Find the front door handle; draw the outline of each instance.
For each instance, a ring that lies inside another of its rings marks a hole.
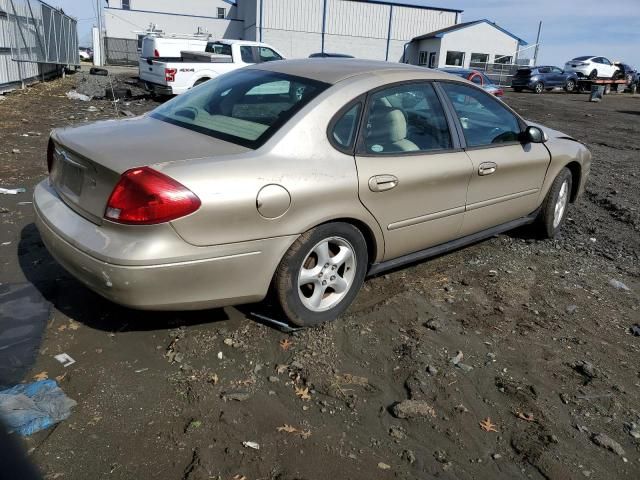
[[[389,190],[394,188],[399,184],[398,178],[392,175],[384,174],[386,175],[380,175],[372,176],[369,180],[368,184],[371,191],[376,192],[381,192]]]
[[[490,175],[496,172],[497,168],[497,164],[493,162],[483,162],[485,163],[481,163],[478,170],[478,175],[483,176]]]

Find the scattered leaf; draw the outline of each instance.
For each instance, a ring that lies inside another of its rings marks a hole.
[[[60,333],[61,332],[67,329],[67,325],[65,324],[60,325],[57,329]]]
[[[286,373],[288,369],[288,365],[284,364],[280,364],[276,366],[276,370],[277,374],[281,374]]]
[[[486,419],[480,422],[479,423],[480,426],[484,431],[489,432],[499,432],[494,428],[498,425],[493,424],[491,421],[490,417],[487,417]]]
[[[297,387],[296,385],[295,389],[295,393],[300,399],[305,400],[310,400],[311,398],[308,387],[303,388],[301,387]]]
[[[65,374],[61,375],[55,377],[56,380],[59,384],[66,376],[66,372]]]
[[[209,377],[209,382],[215,385],[218,383],[219,379],[217,374],[214,374]]]
[[[532,413],[528,413],[526,414],[520,411],[517,411],[515,414],[517,417],[528,422],[536,422]]]
[[[243,475],[238,474],[233,477],[232,476],[232,480],[247,480],[247,477]]]
[[[277,426],[277,431],[280,432],[284,432],[286,433],[299,435],[302,439],[306,439],[310,437],[311,435],[311,431],[309,430],[301,430],[297,428],[287,424],[282,425],[284,426],[278,427]]]
[[[48,372],[44,371],[33,376],[33,379],[37,381],[45,380],[48,379]]]
[[[385,463],[381,462],[378,463],[378,468],[382,469],[383,470],[387,470],[391,469],[391,466]]]
[[[283,351],[287,351],[292,347],[293,343],[287,338],[283,338],[279,343],[280,346]]]
[[[80,328],[80,324],[79,323],[72,320],[70,320],[68,327],[72,330],[76,330]]]

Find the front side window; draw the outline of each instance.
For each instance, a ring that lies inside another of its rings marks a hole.
[[[557,67],[552,67],[552,72],[556,74],[560,74],[563,73],[563,70]]]
[[[178,126],[251,148],[258,148],[302,108],[330,85],[305,78],[273,72],[248,69],[240,69],[211,80],[201,87],[187,92],[162,105],[151,112],[152,117]]]
[[[265,62],[277,60],[281,60],[283,58],[273,50],[271,48],[263,47],[259,47],[259,57],[261,62]]]
[[[462,66],[464,62],[464,52],[454,51],[447,51],[446,58],[446,65],[449,66]]]
[[[373,93],[370,97],[363,141],[365,153],[370,154],[386,154],[402,152],[426,152],[451,149],[452,143],[444,111],[431,83],[415,83],[387,88]]]
[[[211,42],[206,45],[205,51],[209,53],[213,53],[223,55],[227,55],[231,56],[232,52],[231,45],[217,42]]]
[[[499,144],[519,141],[521,128],[516,116],[491,96],[483,91],[465,85],[452,83],[441,83],[456,112],[463,130],[467,145],[471,147],[491,146]]]

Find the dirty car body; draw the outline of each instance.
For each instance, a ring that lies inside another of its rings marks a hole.
[[[288,318],[296,324],[311,325],[335,318],[349,306],[366,276],[432,256],[535,220],[546,222],[546,233],[552,237],[563,221],[568,202],[578,198],[588,177],[591,156],[584,146],[564,134],[527,123],[499,100],[464,79],[416,67],[358,60],[305,59],[252,66],[214,79],[138,118],[101,122],[52,132],[49,148],[50,177],[38,185],[33,196],[38,228],[46,246],[59,263],[91,289],[116,303],[142,309],[197,309],[261,301],[272,286]]]

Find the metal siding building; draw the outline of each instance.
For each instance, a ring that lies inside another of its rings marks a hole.
[[[79,58],[76,20],[64,14],[60,11],[38,0],[0,0],[0,92],[15,88],[61,72],[64,66],[79,65]]]
[[[271,44],[289,58],[306,57],[315,52],[333,52],[350,54],[359,58],[400,61],[407,45],[411,39],[426,32],[440,29],[459,23],[461,10],[406,5],[379,0],[182,0],[178,2],[171,0],[128,0],[129,9],[122,9],[122,0],[110,0],[104,11],[107,38],[120,38],[135,39],[138,32],[146,30],[151,23],[168,33],[194,33],[199,27],[205,29],[215,37],[224,38],[256,40]],[[226,19],[216,19],[218,8],[225,8]]]

